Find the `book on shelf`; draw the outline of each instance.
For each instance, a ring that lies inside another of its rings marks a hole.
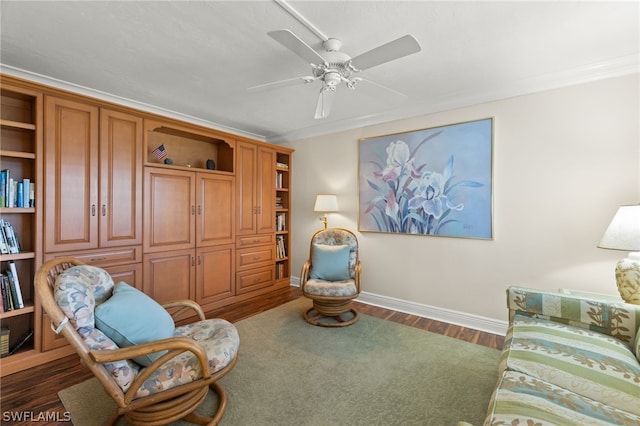
[[[276,231],[286,231],[286,214],[284,213],[277,213],[276,216]]]
[[[277,264],[276,273],[276,279],[279,279],[284,278],[288,275],[286,275],[285,263],[283,262],[281,262]]]
[[[3,310],[6,312],[10,311],[14,309],[13,301],[8,277],[5,273],[0,275],[0,290],[2,294],[3,304]]]
[[[7,241],[4,230],[4,224],[2,219],[0,219],[0,254],[9,254],[8,242]]]
[[[13,178],[11,176],[10,169],[0,170],[0,207],[13,208],[22,208],[35,207],[35,185],[30,178],[25,178],[21,180]]]
[[[9,170],[8,169],[4,169],[0,171],[0,207],[6,207],[7,205],[7,192],[8,194],[7,187],[8,182]]]
[[[20,208],[24,207],[24,186],[23,182],[16,182],[16,190],[15,195],[16,193],[15,207]]]
[[[278,196],[276,196],[276,202],[275,204],[276,208],[283,208],[283,206],[282,197]]]
[[[29,203],[28,207],[32,208],[35,207],[35,182],[30,181],[29,188]]]
[[[279,189],[283,189],[284,187],[284,174],[281,172],[276,172],[276,188]]]
[[[284,236],[280,235],[278,235],[276,239],[277,244],[276,247],[276,258],[279,259],[284,258],[287,256],[286,252],[286,248],[284,238]]]
[[[277,162],[276,164],[277,168],[286,169],[290,168],[289,167],[287,163],[281,162]]]
[[[12,208],[15,207],[16,197],[16,192],[17,182],[12,178],[8,178],[7,192],[7,196],[6,207]]]
[[[7,251],[6,253],[1,250],[4,250],[2,241],[0,243],[0,251],[4,254],[15,254],[20,253],[21,249],[19,241],[13,227],[10,222],[0,219],[0,233],[3,235],[0,238],[6,245]]]
[[[2,289],[1,291],[2,281],[4,279],[4,275],[0,275],[0,313],[5,312],[8,310],[5,305],[5,299]]]
[[[13,303],[14,309],[19,309],[24,308],[24,303],[20,284],[15,262],[9,260],[9,269],[5,273],[8,277]]]

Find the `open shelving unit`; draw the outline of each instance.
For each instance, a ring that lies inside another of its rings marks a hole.
[[[291,168],[291,154],[288,152],[277,152],[276,157],[276,186],[275,190],[276,210],[276,221],[275,225],[276,235],[276,262],[275,275],[276,281],[286,280],[290,281],[290,264],[289,260],[291,215],[290,208]]]
[[[42,95],[35,91],[4,84],[0,90],[0,122],[1,132],[0,169],[9,171],[9,176],[19,182],[26,179],[35,184],[35,206],[13,207],[0,206],[0,217],[11,224],[20,245],[20,253],[0,254],[0,272],[5,273],[9,268],[10,262],[14,262],[24,303],[24,308],[0,311],[0,328],[9,331],[9,354],[4,354],[0,362],[3,376],[14,371],[14,366],[22,362],[40,349],[39,329],[36,325],[40,318],[38,314],[33,282],[35,273],[41,261],[42,246],[41,209],[41,199],[42,169],[39,163],[42,150],[42,126],[43,118]]]

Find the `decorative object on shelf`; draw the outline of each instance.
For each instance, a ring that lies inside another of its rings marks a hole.
[[[599,248],[630,251],[627,258],[621,260],[616,264],[615,274],[617,286],[621,296],[626,302],[634,304],[640,304],[640,204],[636,205],[624,205],[619,208],[604,234],[598,246]]]
[[[173,164],[173,160],[170,158],[165,158],[164,163],[164,164],[171,165]]]
[[[9,351],[9,344],[10,330],[7,328],[3,327],[0,331],[0,356],[8,355]]]
[[[215,170],[216,165],[214,160],[212,159],[208,159],[206,162],[206,169],[211,170]]]
[[[486,239],[492,239],[492,166],[493,118],[479,120],[376,137],[360,139],[359,156],[359,212],[358,225],[360,231]]]
[[[152,151],[152,154],[159,160],[160,160],[167,156],[168,153],[167,152],[165,148],[164,144],[162,144],[160,145]]]
[[[318,194],[316,198],[314,209],[315,212],[323,212],[324,214],[318,219],[324,224],[324,228],[327,229],[328,223],[328,213],[333,212],[338,212],[338,204],[336,195]]]

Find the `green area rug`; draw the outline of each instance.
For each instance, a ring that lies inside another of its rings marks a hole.
[[[499,351],[365,315],[352,326],[334,329],[317,327],[307,324],[301,315],[312,302],[303,298],[236,323],[241,339],[239,359],[235,368],[221,381],[228,394],[228,406],[220,425],[420,425],[455,426],[459,420],[481,426],[497,377]],[[116,407],[94,378],[59,392],[60,397],[76,426],[102,425]],[[212,412],[217,402],[211,391],[209,397],[198,410]],[[118,425],[128,425],[122,417]]]

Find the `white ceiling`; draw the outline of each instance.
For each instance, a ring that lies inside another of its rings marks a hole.
[[[299,138],[458,107],[638,71],[640,46],[640,9],[638,1],[495,1],[287,1],[323,34],[343,41],[342,51],[352,57],[406,34],[413,34],[422,46],[422,52],[363,71],[360,76],[409,95],[401,104],[390,99],[386,91],[339,88],[330,117],[318,121],[313,118],[320,82],[255,93],[246,92],[247,87],[311,74],[308,64],[268,36],[266,32],[288,28],[319,52],[322,40],[274,1],[120,1],[98,2],[58,1],[41,2],[1,0],[1,72],[67,88],[152,111],[178,114],[183,118],[277,143]]]

